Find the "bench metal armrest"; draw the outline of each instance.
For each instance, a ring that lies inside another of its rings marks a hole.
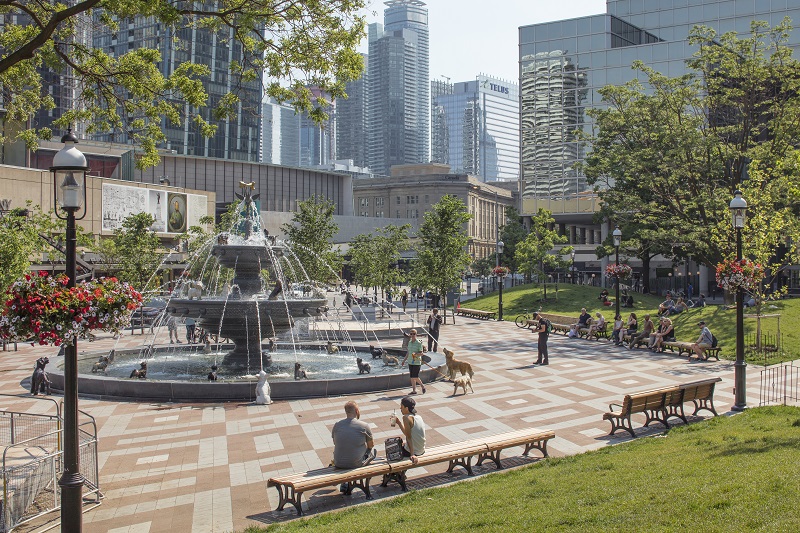
[[[622,407],[622,404],[611,403],[613,404],[609,404],[609,411],[614,412],[614,407],[618,407],[621,410],[623,406]]]

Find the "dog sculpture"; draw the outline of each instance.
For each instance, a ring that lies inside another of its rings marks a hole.
[[[358,366],[359,372],[359,374],[363,374],[365,373],[369,374],[371,371],[371,365],[368,363],[363,362],[362,358],[357,358],[356,361]]]
[[[93,366],[91,370],[92,373],[96,373],[99,371],[105,372],[107,367],[110,362],[109,356],[101,356],[98,360]]]
[[[36,360],[36,366],[31,379],[31,394],[35,396],[41,393],[49,395],[51,393],[50,388],[50,382],[45,369],[46,365],[49,364],[49,357],[42,357]]]
[[[268,341],[267,345],[269,353],[270,352],[274,352],[276,349],[276,343],[274,339],[270,338]]]
[[[207,376],[208,381],[217,381],[218,379],[217,373],[218,367],[217,365],[212,365],[211,367],[211,371]]]
[[[446,364],[448,369],[450,381],[454,381],[457,372],[460,372],[462,376],[469,374],[470,379],[475,376],[470,363],[462,361],[456,360],[454,356],[454,353],[446,348],[442,348],[446,359]]]
[[[270,386],[267,380],[267,373],[262,370],[258,375],[258,381],[256,387],[256,404],[261,405],[267,405],[272,403],[270,393],[271,393]]]
[[[133,369],[130,375],[129,378],[134,378],[145,379],[147,372],[147,362],[143,360],[140,364],[140,369]]]
[[[294,376],[295,380],[303,379],[307,379],[307,375],[305,370],[303,369],[301,364],[299,363],[295,363],[294,372]]]
[[[462,375],[453,380],[454,386],[454,390],[453,395],[456,395],[458,388],[461,387],[465,396],[467,393],[467,387],[469,385],[470,391],[474,393],[472,386],[472,380],[470,376],[466,375]]]
[[[205,343],[203,349],[203,353],[206,354],[210,354],[212,351],[211,346],[210,339],[206,338]]]
[[[381,348],[375,348],[375,346],[371,344],[369,346],[370,352],[371,354],[373,359],[382,359],[383,355],[387,352]]]
[[[385,351],[383,351],[382,358],[385,366],[396,366],[400,363],[396,357],[390,355]]]
[[[202,282],[198,281],[189,281],[188,283],[187,296],[189,300],[195,299],[200,300],[202,299],[202,292],[203,286]]]
[[[340,349],[337,345],[332,343],[332,341],[328,341],[327,344],[326,349],[328,354],[332,354],[339,353]]]

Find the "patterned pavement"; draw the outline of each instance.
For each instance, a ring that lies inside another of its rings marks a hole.
[[[332,454],[331,426],[342,417],[345,399],[355,399],[361,407],[362,419],[372,424],[376,444],[399,432],[389,426],[388,416],[408,389],[342,397],[277,402],[266,407],[249,403],[181,404],[134,403],[80,399],[80,408],[97,418],[101,489],[105,497],[102,504],[84,512],[84,531],[89,533],[222,532],[243,530],[246,526],[294,519],[293,506],[277,513],[277,490],[266,488],[266,481],[272,475],[327,466]],[[417,396],[418,410],[426,420],[430,446],[526,427],[556,430],[556,438],[548,445],[551,456],[570,455],[631,439],[624,431],[608,437],[609,424],[601,419],[610,402],[619,402],[625,393],[715,376],[723,378],[716,390],[715,403],[720,415],[733,404],[733,365],[729,362],[687,362],[686,357],[613,347],[609,342],[577,340],[558,335],[550,338],[550,366],[534,368],[536,335],[511,323],[458,318],[457,324],[443,325],[440,342],[475,367],[474,394],[452,396],[453,386],[445,381],[429,385],[427,394]],[[45,354],[55,359],[53,348],[21,345],[18,352],[2,352],[0,360],[0,394],[25,394],[35,359]],[[360,490],[346,497],[333,487],[304,495],[304,509],[312,514],[365,501]],[[444,473],[446,465],[410,470],[410,488],[440,485],[468,477],[458,468],[454,474]],[[0,396],[0,408],[28,412],[53,412],[47,402]],[[757,404],[758,369],[751,366],[748,373],[748,405]],[[504,451],[504,465],[516,466],[537,460],[520,457],[521,448]],[[104,351],[115,345],[111,338],[101,338],[91,344],[81,343],[80,351]],[[381,489],[373,479],[373,493],[377,500],[401,493],[395,484]],[[117,347],[139,346],[144,336],[126,334]],[[637,436],[659,433],[658,423],[651,429],[637,429]],[[475,471],[481,473],[494,471],[486,464]],[[634,417],[634,427],[643,423],[643,417]],[[27,525],[19,531],[40,530]]]

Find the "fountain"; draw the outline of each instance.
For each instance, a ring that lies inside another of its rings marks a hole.
[[[402,358],[403,351],[382,346],[379,337],[401,339],[399,329],[371,330],[369,339],[366,324],[355,321],[350,332],[338,311],[329,309],[326,295],[312,292],[311,297],[299,296],[290,288],[284,271],[293,255],[291,247],[265,234],[255,200],[254,184],[240,182],[243,192],[238,194],[240,218],[230,232],[217,235],[200,249],[218,264],[217,283],[223,268],[232,269],[233,275],[217,295],[204,296],[200,281],[184,278],[166,303],[165,314],[177,318],[192,318],[206,331],[219,337],[214,346],[193,346],[155,345],[157,334],[138,349],[127,350],[114,346],[115,359],[97,371],[97,358],[108,359],[108,352],[81,353],[79,364],[79,389],[82,395],[144,401],[255,401],[258,374],[263,371],[268,375],[273,400],[327,396],[404,388],[408,386],[408,374],[403,368],[374,364],[367,344],[374,342],[390,355]],[[433,381],[444,372],[444,357],[433,352],[430,364],[419,373],[424,382]],[[143,361],[148,362],[146,379],[129,379],[131,370]],[[56,368],[51,371],[52,387],[63,391],[63,374]],[[371,373],[360,375],[356,357],[373,362]],[[302,327],[309,321],[306,339],[312,338],[310,321],[314,321],[314,334],[318,342],[300,340]],[[290,273],[294,281],[309,280],[300,264]],[[202,262],[197,255],[188,263],[202,267],[199,279],[203,279],[208,261]],[[326,343],[332,340],[341,345],[336,354],[325,350]],[[297,379],[296,364],[303,366],[309,379]],[[261,275],[268,270],[272,285],[269,293]],[[356,346],[355,335],[364,340],[364,346]],[[266,351],[261,343],[266,338],[270,338]],[[215,380],[206,379],[212,368]],[[353,318],[363,312],[353,309]]]
[[[273,262],[284,256],[284,247],[273,240],[264,236],[260,228],[260,217],[254,202],[260,195],[252,194],[254,183],[242,184],[244,193],[238,196],[244,204],[244,228],[241,236],[242,242],[233,244],[228,242],[233,235],[223,235],[211,251],[221,266],[233,269],[235,273],[229,293],[216,298],[172,298],[166,312],[173,316],[194,318],[200,326],[225,338],[231,339],[236,348],[226,356],[226,363],[243,366],[254,356],[264,357],[265,365],[269,364],[269,353],[262,350],[261,339],[275,336],[288,330],[294,325],[294,318],[319,316],[327,311],[327,300],[323,298],[297,298],[289,291],[283,291],[283,282],[276,276],[275,288],[268,296],[262,289],[261,271],[268,268],[274,276]]]

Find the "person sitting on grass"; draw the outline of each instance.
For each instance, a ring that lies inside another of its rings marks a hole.
[[[593,337],[599,340],[598,333],[605,331],[607,325],[604,316],[599,312],[595,313],[596,319],[590,326],[587,334],[586,339],[589,340]]]
[[[675,302],[672,299],[671,293],[667,291],[665,300],[659,305],[658,312],[658,316],[662,315],[674,306]]]
[[[666,310],[662,316],[673,316],[678,314],[689,309],[687,304],[685,303],[684,299],[679,297],[675,305]]]
[[[709,329],[704,321],[701,321],[696,324],[701,328],[700,335],[696,342],[691,345],[692,350],[697,356],[697,360],[707,360],[708,356],[704,354],[705,351],[713,346],[713,336]],[[689,355],[689,360],[691,360],[692,355]]]
[[[607,302],[609,298],[608,299],[609,294],[608,290],[604,288],[598,297],[598,301],[599,300],[603,303]]]
[[[643,329],[641,333],[631,338],[629,343],[628,348],[631,349],[639,344],[649,338],[655,327],[650,317],[650,314],[646,314],[644,317],[644,322]]]
[[[674,325],[670,319],[662,316],[660,332],[656,334],[654,343],[651,349],[654,352],[664,352],[662,345],[664,341],[670,342],[674,340]]]
[[[570,326],[570,331],[568,335],[570,337],[579,337],[579,330],[587,327],[591,319],[591,315],[587,312],[586,308],[582,308],[579,318],[577,323]]]

